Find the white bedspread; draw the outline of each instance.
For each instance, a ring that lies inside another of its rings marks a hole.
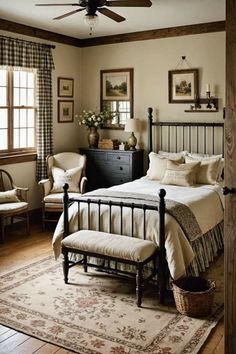
[[[143,178],[127,183],[109,188],[112,191],[127,192],[131,192],[157,196],[161,187],[166,190],[166,198],[185,204],[191,209],[197,220],[203,234],[204,234],[213,228],[223,220],[223,198],[220,185],[197,185],[193,187],[183,187],[168,185],[162,185],[157,181],[150,180],[144,177]],[[165,245],[167,260],[171,276],[176,279],[185,274],[186,269],[194,258],[194,253],[190,244],[176,220],[170,215],[166,213],[165,217],[166,241]],[[61,240],[63,236],[63,214],[59,220],[54,233],[53,240],[53,247],[55,258],[59,258],[61,246]],[[77,219],[77,208],[76,203],[70,207],[69,213],[70,227],[70,232],[76,231]]]

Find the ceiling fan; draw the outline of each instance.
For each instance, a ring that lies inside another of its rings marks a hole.
[[[52,19],[55,20],[59,20],[74,14],[78,12],[86,10],[85,17],[90,18],[97,18],[97,11],[115,21],[120,22],[125,21],[124,17],[108,9],[107,7],[150,7],[153,3],[149,0],[115,0],[111,1],[105,0],[80,0],[76,3],[65,3],[57,4],[59,3],[41,4],[36,4],[36,6],[67,6],[80,7],[80,8],[69,12]]]

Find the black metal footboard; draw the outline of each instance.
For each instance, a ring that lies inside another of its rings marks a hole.
[[[91,206],[96,204],[97,231],[106,231],[101,229],[101,207],[106,205],[108,209],[108,232],[113,234],[112,227],[112,207],[120,207],[119,217],[120,219],[120,227],[119,234],[124,236],[123,223],[123,214],[124,208],[130,208],[131,216],[131,237],[135,237],[134,230],[134,210],[138,209],[142,210],[142,234],[144,241],[146,238],[146,233],[147,225],[146,214],[147,210],[152,210],[157,212],[159,219],[159,246],[157,256],[157,265],[159,297],[160,304],[163,304],[165,299],[168,279],[169,275],[167,262],[166,260],[165,237],[165,198],[166,192],[164,189],[160,189],[159,194],[159,202],[157,206],[151,206],[146,204],[142,204],[125,202],[111,201],[99,199],[92,199],[85,195],[77,198],[69,198],[68,191],[68,183],[63,186],[64,192],[64,199],[63,197],[64,205],[64,238],[70,234],[69,229],[69,206],[73,203],[78,203],[78,214],[80,214],[81,203],[87,203],[87,228],[90,229],[91,221]],[[78,230],[81,230],[80,217],[78,217]]]

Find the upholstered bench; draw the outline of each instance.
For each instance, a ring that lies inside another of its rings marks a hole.
[[[156,274],[156,262],[155,262],[158,250],[157,246],[153,242],[137,238],[121,235],[108,233],[99,231],[85,230],[81,230],[66,237],[62,240],[62,252],[64,256],[63,267],[65,283],[68,283],[68,276],[69,268],[78,263],[83,264],[85,273],[87,270],[87,266],[98,267],[98,264],[87,263],[87,256],[91,256],[99,259],[115,261],[116,262],[125,263],[136,266],[136,288],[137,304],[140,308],[142,300],[142,290],[145,280],[142,273],[144,265],[152,261],[154,262],[154,269],[152,277]],[[69,252],[75,253],[83,255],[83,259],[77,262],[70,261],[68,255]]]

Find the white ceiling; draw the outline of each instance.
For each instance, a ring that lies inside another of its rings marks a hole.
[[[140,31],[163,28],[225,20],[225,0],[152,0],[152,6],[148,8],[136,8],[115,7],[109,8],[127,19],[119,24],[99,13],[99,22],[92,35],[93,37],[111,35]],[[85,10],[60,20],[53,20],[53,18],[76,9],[72,6],[38,7],[35,6],[36,3],[72,3],[78,1],[64,0],[0,0],[0,18],[31,26],[77,38],[89,38],[89,27],[84,23],[83,18]]]

